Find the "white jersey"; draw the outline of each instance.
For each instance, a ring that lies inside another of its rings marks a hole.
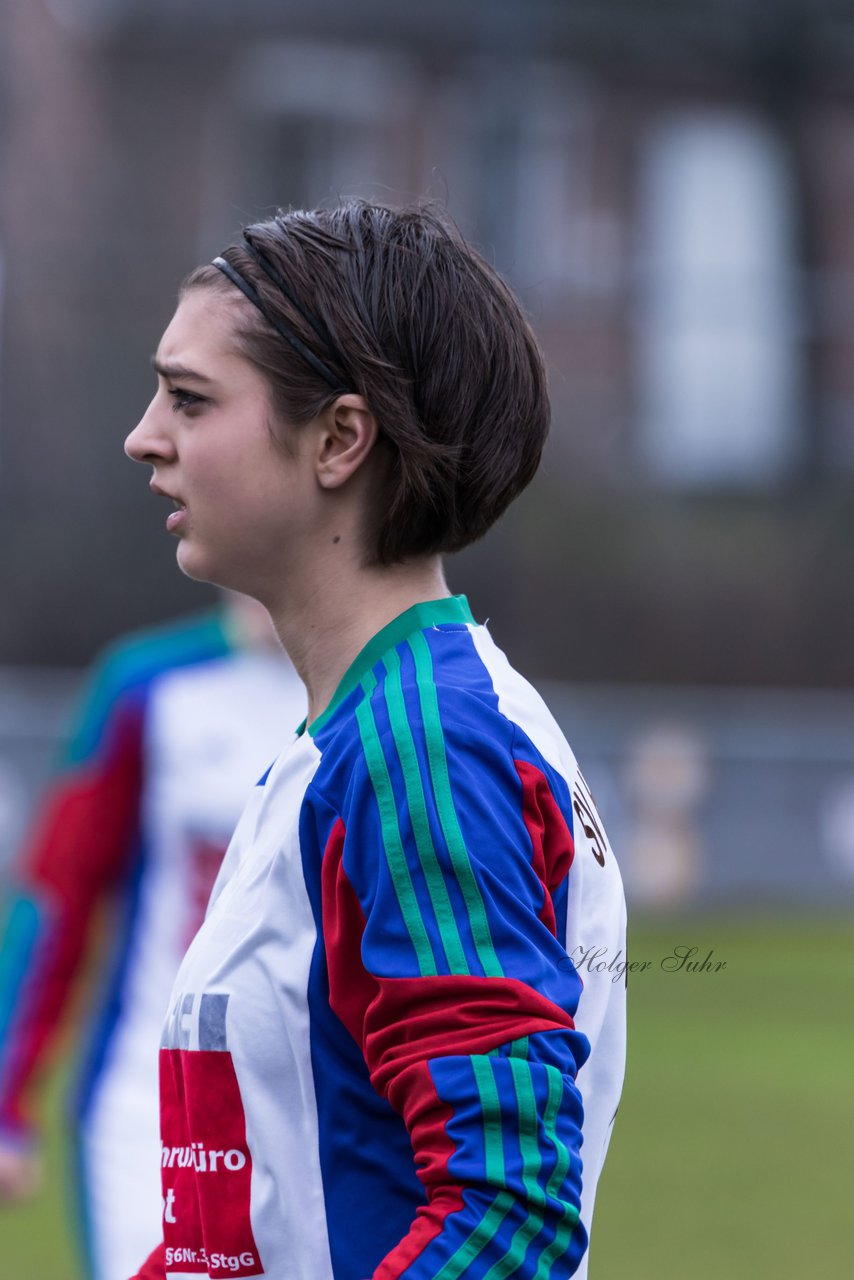
[[[291,743],[255,789],[222,866],[205,921],[178,973],[160,1051],[164,1242],[139,1273],[141,1277],[271,1277],[277,1280],[470,1280],[585,1276],[595,1194],[621,1090],[625,1056],[625,986],[622,972],[578,973],[572,954],[595,944],[617,958],[625,950],[625,906],[619,871],[574,755],[536,692],[514,671],[460,597],[415,606],[379,633],[350,668],[328,710]]]

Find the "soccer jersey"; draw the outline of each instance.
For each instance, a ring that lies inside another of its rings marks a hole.
[[[34,1131],[27,1099],[79,971],[93,922],[101,905],[112,904],[108,969],[77,1099],[79,1174],[91,1271],[98,1280],[127,1280],[160,1228],[158,1089],[158,1047],[164,1011],[179,962],[204,916],[210,890],[247,795],[305,712],[305,690],[283,653],[235,645],[223,611],[152,629],[121,641],[98,665],[86,694],[66,758],[43,805],[39,823],[22,864],[0,956],[0,1139],[26,1143]]]
[[[625,986],[608,972],[578,974],[570,956],[578,946],[603,946],[615,955],[625,944],[625,904],[618,868],[575,757],[541,700],[457,597],[414,606],[381,631],[351,665],[328,709],[297,736],[259,782],[228,849],[205,919],[178,972],[160,1049],[163,1242],[138,1274],[145,1277],[272,1277],[278,1280],[452,1280],[584,1276],[597,1185],[621,1091],[625,1049]]]

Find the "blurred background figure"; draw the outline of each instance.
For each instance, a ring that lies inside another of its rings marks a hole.
[[[696,896],[705,854],[699,830],[699,809],[710,784],[705,742],[697,732],[682,726],[659,723],[648,729],[630,743],[624,778],[625,789],[631,806],[625,853],[631,872],[634,901],[645,907],[668,907],[691,902]]]
[[[540,686],[574,745],[632,894],[629,955],[652,963],[630,978],[628,1080],[601,1194],[592,1279],[675,1280],[689,1265],[694,1280],[850,1271],[837,1150],[842,1117],[854,1118],[844,1048],[854,1054],[854,1027],[838,1013],[850,1003],[854,833],[854,4],[828,0],[440,0],[427,4],[334,0],[6,0],[0,8],[0,672],[0,859],[11,856],[59,727],[68,683],[108,637],[203,606],[213,595],[174,572],[174,550],[120,445],[153,390],[146,362],[171,311],[168,301],[188,263],[211,259],[244,223],[281,205],[312,206],[351,195],[393,202],[432,192],[522,297],[547,353],[554,412],[552,436],[539,477],[486,543],[468,550],[459,576],[499,644]],[[657,968],[665,948],[702,939],[728,967],[691,990]],[[26,1242],[28,1270],[50,1280],[53,1255],[31,1262],[41,1234],[20,1209],[0,1229]],[[796,1146],[810,1185],[781,1179]],[[810,1233],[779,1233],[779,1220],[811,1222]],[[736,1163],[723,1136],[745,1138]],[[727,1231],[709,1235],[709,1209]]]
[[[0,950],[0,1198],[17,1199],[31,1195],[39,1181],[38,1128],[34,1107],[41,1070],[69,999],[79,983],[91,934],[101,932],[97,983],[101,995],[77,1098],[78,1175],[91,1271],[96,1280],[126,1280],[161,1229],[157,1061],[161,1027],[176,968],[199,925],[228,840],[251,788],[293,734],[305,711],[304,688],[277,642],[267,612],[253,600],[229,593],[218,611],[129,636],[113,646],[95,667],[63,764],[42,802],[25,855],[18,866]]]

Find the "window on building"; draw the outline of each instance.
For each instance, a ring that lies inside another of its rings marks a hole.
[[[803,410],[804,378],[796,269],[793,184],[785,149],[769,127],[745,112],[703,111],[663,120],[652,129],[641,156],[638,219],[639,266],[637,299],[638,449],[649,475],[661,483],[689,487],[744,487],[772,485],[797,466]]]
[[[273,41],[241,50],[224,90],[212,106],[208,129],[202,238],[206,250],[233,234],[237,224],[281,206],[312,207],[324,201],[353,196],[398,199],[406,192],[405,128],[412,111],[412,75],[408,59],[402,55],[311,41]],[[232,225],[222,225],[223,210],[232,215]]]
[[[594,193],[596,86],[572,64],[533,60],[512,62],[482,58],[465,62],[443,88],[437,153],[450,204],[465,230],[518,286],[535,289],[542,300],[606,293],[615,286],[614,220],[610,211],[596,206]]]

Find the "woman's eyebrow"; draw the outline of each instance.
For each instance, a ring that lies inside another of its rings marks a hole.
[[[184,366],[173,364],[168,365],[160,362],[155,355],[151,357],[151,365],[157,373],[164,378],[172,380],[193,381],[201,383],[211,384],[211,379]]]

